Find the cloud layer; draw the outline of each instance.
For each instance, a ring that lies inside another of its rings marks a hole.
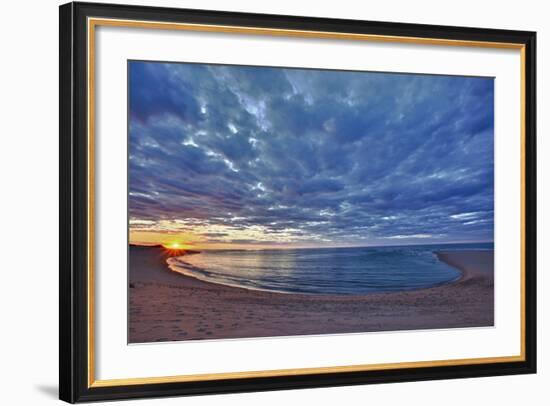
[[[183,233],[205,243],[264,243],[350,245],[450,241],[493,240],[493,78],[482,78],[190,64],[130,62],[129,187],[129,206],[132,232]]]

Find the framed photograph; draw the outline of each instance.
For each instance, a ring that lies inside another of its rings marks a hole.
[[[535,32],[531,32],[69,2],[60,7],[60,399],[70,402],[298,388],[528,373],[536,372],[536,307]]]

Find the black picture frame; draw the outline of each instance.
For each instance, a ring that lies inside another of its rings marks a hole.
[[[59,112],[60,134],[60,226],[59,314],[60,318],[59,364],[59,398],[68,402],[78,402],[135,398],[258,391],[457,378],[536,373],[536,58],[536,36],[534,32],[365,21],[240,13],[76,2],[60,6],[60,32],[59,36],[60,62],[60,101]],[[516,44],[524,49],[524,175],[524,273],[524,360],[509,362],[479,363],[363,371],[325,373],[183,382],[150,383],[112,386],[92,386],[89,380],[89,320],[88,305],[90,289],[87,278],[88,256],[88,207],[90,200],[87,185],[88,150],[87,145],[88,107],[87,66],[87,21],[89,17],[233,26],[401,37]]]

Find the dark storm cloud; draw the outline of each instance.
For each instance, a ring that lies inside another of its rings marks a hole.
[[[455,241],[460,240],[493,240],[493,79],[483,78],[201,65],[130,62],[130,215],[132,219],[167,221],[179,220],[207,225],[221,225],[238,230],[259,227],[267,234],[288,236],[292,239],[342,243],[386,243],[413,240]],[[203,233],[213,241],[228,234],[218,230]]]

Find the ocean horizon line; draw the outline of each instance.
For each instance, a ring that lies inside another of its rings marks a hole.
[[[407,247],[453,245],[489,244],[494,244],[494,241],[462,241],[458,242],[440,242],[424,243],[402,244],[372,245],[351,245],[339,246],[291,247],[280,247],[275,246],[271,247],[255,248],[254,247],[248,248],[206,248],[200,247],[182,248],[181,251],[258,251],[281,250],[304,250],[327,249],[341,249],[364,248],[378,248]],[[127,244],[131,247],[148,247],[152,248],[157,247],[165,247],[164,243],[131,243]]]

